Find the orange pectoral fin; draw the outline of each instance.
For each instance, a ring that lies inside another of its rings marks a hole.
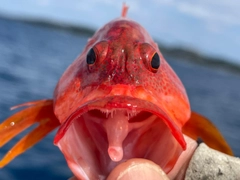
[[[38,122],[40,124],[36,128],[26,135],[15,144],[7,153],[0,162],[0,168],[5,166],[7,164],[17,156],[24,152],[38,142],[54,129],[59,126],[59,121],[55,116],[53,110],[53,100],[40,100],[36,101],[27,103],[14,107],[15,108],[26,106],[30,106],[13,115],[0,124],[0,148],[4,145],[17,135],[29,127]]]
[[[184,126],[182,130],[183,130],[183,133],[192,138],[196,140],[199,138],[200,138],[210,147],[216,150],[220,151],[229,155],[233,155],[233,153],[230,147],[224,138],[221,134],[219,130],[215,127],[215,125],[211,123],[208,119],[201,115],[195,112],[192,112],[189,120]]]

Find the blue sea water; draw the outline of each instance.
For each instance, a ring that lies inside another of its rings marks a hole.
[[[0,19],[0,121],[2,121],[14,112],[9,110],[10,107],[25,102],[40,99],[51,98],[56,84],[61,75],[68,66],[82,50],[87,41],[88,37],[64,30],[59,30],[51,28],[28,24],[21,22]],[[240,75],[235,74],[221,69],[215,69],[166,57],[165,57],[183,82],[187,90],[192,107],[192,109],[205,115],[214,122],[221,131],[233,149],[236,156],[240,156],[240,145],[239,141],[240,135]],[[35,146],[14,160],[8,165],[0,170],[0,180],[46,180],[50,179],[65,180],[72,175],[66,164],[65,159],[57,147],[52,144],[55,132],[53,132]],[[20,139],[24,133],[0,149],[0,159],[5,154],[16,141]]]

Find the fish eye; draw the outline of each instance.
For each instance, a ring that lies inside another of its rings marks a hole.
[[[159,53],[155,53],[152,58],[151,61],[151,67],[155,70],[157,70],[160,66],[160,58],[158,54]]]
[[[88,65],[90,65],[94,64],[96,60],[96,56],[95,52],[93,48],[91,48],[87,54],[87,56],[86,60]]]

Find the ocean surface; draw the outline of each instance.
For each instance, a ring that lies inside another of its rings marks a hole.
[[[88,37],[83,35],[61,29],[60,30],[48,27],[27,24],[22,22],[12,21],[0,19],[0,122],[16,111],[10,111],[10,107],[24,102],[41,99],[51,98],[56,84],[61,75],[82,50],[87,41]],[[187,90],[191,104],[193,110],[203,114],[211,120],[220,129],[232,148],[236,156],[240,157],[240,75],[231,73],[222,69],[217,69],[186,62],[169,57],[165,57],[181,79]],[[53,145],[54,131],[43,140],[32,148],[14,160],[8,165],[0,170],[0,180],[50,180],[54,179],[59,180],[65,180],[73,175],[68,168],[64,158],[59,149]],[[25,133],[22,134],[0,149],[0,158],[22,137]]]

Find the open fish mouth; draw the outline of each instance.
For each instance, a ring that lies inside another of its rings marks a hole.
[[[185,147],[185,142],[179,129],[164,111],[152,103],[144,100],[123,96],[114,96],[99,99],[86,103],[72,114],[61,126],[55,138],[54,142],[60,149],[64,155],[70,168],[76,177],[80,179],[105,179],[112,170],[120,163],[132,158],[143,158],[151,160],[160,166],[165,172],[169,172],[172,168]]]

